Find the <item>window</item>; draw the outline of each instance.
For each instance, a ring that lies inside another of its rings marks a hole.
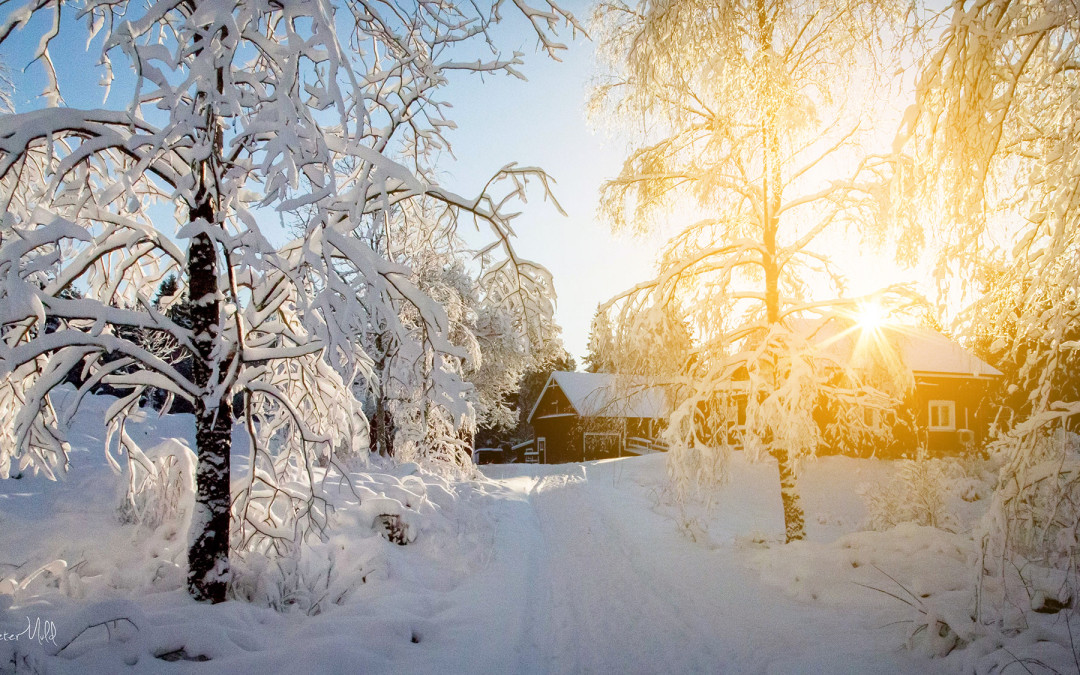
[[[950,431],[956,429],[955,410],[955,401],[934,400],[929,402],[929,419],[928,430],[933,431]]]

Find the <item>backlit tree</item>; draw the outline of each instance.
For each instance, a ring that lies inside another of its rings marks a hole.
[[[1066,432],[1080,420],[1077,378],[1080,325],[1080,118],[1076,95],[1080,88],[1080,12],[1074,3],[993,0],[977,3],[951,2],[943,11],[940,38],[922,64],[915,103],[909,110],[895,145],[905,154],[908,171],[898,176],[902,193],[928,206],[935,228],[912,218],[907,225],[917,239],[924,238],[940,246],[938,276],[944,287],[984,295],[974,309],[976,335],[990,353],[998,355],[1010,380],[1011,408],[1019,414],[999,443],[1007,457],[996,498],[997,511],[994,532],[1013,554],[1075,571],[1075,550],[1080,541],[1080,475],[1075,438]],[[1002,566],[987,564],[983,569],[1005,573],[1007,556],[995,556]]]
[[[595,91],[594,110],[608,118],[624,119],[634,142],[620,174],[603,186],[601,209],[615,228],[645,229],[660,227],[677,214],[697,213],[702,219],[678,231],[661,253],[658,275],[611,300],[607,307],[626,320],[676,305],[686,308],[699,343],[684,363],[680,401],[668,429],[673,445],[668,468],[678,486],[709,486],[723,478],[728,435],[717,430],[734,424],[738,398],[745,400],[743,443],[756,454],[777,458],[788,540],[803,538],[803,516],[794,477],[799,459],[816,451],[820,436],[813,416],[814,402],[822,391],[851,403],[882,406],[881,399],[867,396],[855,372],[838,379],[832,374],[840,364],[818,349],[805,318],[855,312],[856,302],[823,299],[842,290],[843,280],[819,245],[823,234],[846,227],[873,227],[880,219],[883,178],[892,173],[890,162],[868,156],[867,108],[851,92],[881,90],[887,73],[876,65],[888,55],[880,44],[905,22],[908,3],[885,0],[741,0],[643,0],[637,3],[602,2],[596,16],[608,70]]]

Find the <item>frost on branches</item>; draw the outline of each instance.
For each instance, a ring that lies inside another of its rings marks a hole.
[[[972,311],[972,329],[991,357],[999,361],[1008,378],[997,444],[1005,458],[989,526],[984,573],[999,578],[1028,565],[1052,567],[1069,574],[1072,598],[1078,597],[1076,548],[1080,543],[1080,447],[1076,433],[1080,430],[1080,298],[1080,206],[1075,195],[1080,174],[1080,117],[1076,105],[1076,64],[1080,54],[1080,15],[1070,3],[992,1],[973,5],[955,1],[941,13],[945,30],[920,69],[916,104],[909,109],[897,143],[910,168],[903,188],[931,207],[940,225],[940,281],[953,276],[981,282],[982,288],[964,288],[983,295]],[[925,224],[913,221],[908,227],[918,231]]]
[[[508,429],[516,425],[516,413],[509,404],[524,372],[545,357],[547,345],[555,339],[552,282],[548,270],[520,259],[511,263],[487,250],[473,251],[457,233],[460,214],[428,203],[419,208],[424,217],[408,217],[415,205],[406,205],[391,216],[392,228],[374,227],[364,235],[375,249],[410,268],[414,284],[441,305],[447,315],[448,339],[459,350],[454,356],[442,355],[437,365],[441,377],[430,376],[436,367],[435,355],[421,337],[427,328],[413,305],[395,305],[396,319],[414,339],[406,342],[382,320],[369,323],[362,338],[366,352],[372,355],[378,377],[361,395],[372,424],[373,451],[405,461],[414,461],[438,471],[468,464],[475,428]],[[438,402],[465,399],[468,408],[456,412],[458,419],[446,415],[454,409]],[[514,179],[508,197],[523,196],[524,182]]]
[[[31,469],[53,476],[68,467],[64,423],[86,395],[102,384],[127,392],[108,412],[114,451],[143,463],[138,445],[122,428],[150,388],[187,401],[195,408],[198,464],[189,556],[188,590],[199,600],[222,601],[229,578],[229,548],[291,550],[328,524],[312,468],[367,453],[368,425],[352,385],[382,386],[363,334],[377,324],[417,369],[425,410],[456,430],[468,425],[470,400],[459,363],[467,357],[444,306],[424,290],[409,265],[371,244],[372,228],[416,227],[427,216],[411,206],[422,199],[440,210],[444,227],[472,217],[493,235],[484,255],[495,305],[541,312],[550,302],[542,270],[518,259],[511,247],[507,198],[518,197],[526,179],[546,180],[540,171],[507,166],[479,197],[463,198],[437,185],[429,161],[446,146],[440,131],[451,124],[438,90],[454,72],[516,73],[521,58],[495,52],[486,32],[499,18],[499,5],[423,3],[406,7],[383,1],[312,0],[278,3],[197,1],[140,3],[123,0],[69,5],[30,2],[5,14],[0,42],[20,30],[42,30],[35,55],[47,72],[46,108],[0,116],[0,197],[4,206],[0,248],[0,476]],[[137,73],[128,106],[118,110],[67,107],[52,51],[61,43],[100,48],[98,72],[107,88],[116,68]],[[556,23],[576,21],[556,6],[516,3],[546,51],[554,56]],[[190,375],[145,346],[131,335],[165,336],[193,359]],[[251,471],[234,477],[229,464],[233,417],[243,423]],[[79,392],[60,409],[48,395],[75,371]],[[154,304],[154,291],[167,275],[177,275],[181,292]],[[171,319],[169,308],[186,295],[186,322]],[[288,217],[296,237],[284,242],[278,222]],[[495,198],[500,182],[512,187]]]
[[[858,227],[864,236],[881,221],[883,185],[893,170],[889,159],[867,155],[866,115],[846,92],[886,90],[889,57],[881,43],[903,32],[908,3],[866,0],[816,2],[689,0],[685,2],[601,3],[595,16],[609,72],[594,92],[593,108],[599,118],[627,120],[635,141],[619,175],[604,185],[600,209],[617,228],[663,228],[670,215],[694,205],[701,220],[676,232],[660,255],[658,276],[616,297],[602,308],[615,325],[683,306],[698,345],[685,356],[674,387],[678,402],[667,432],[672,445],[668,468],[679,494],[710,488],[723,478],[728,447],[742,441],[754,454],[775,456],[779,466],[788,541],[803,537],[802,514],[795,482],[799,459],[815,452],[820,439],[814,411],[822,397],[834,408],[884,407],[899,396],[900,385],[875,391],[864,377],[817,347],[807,327],[831,318],[849,322],[857,302],[810,297],[811,291],[843,294],[843,280],[827,256],[814,249],[826,232]],[[873,299],[901,298],[892,290]]]

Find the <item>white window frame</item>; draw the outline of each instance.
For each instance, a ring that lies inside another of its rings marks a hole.
[[[954,400],[932,400],[928,402],[928,423],[927,427],[929,431],[952,431],[956,430],[956,405]],[[933,412],[935,408],[942,408],[948,410],[948,425],[933,425],[934,416]]]
[[[536,450],[538,463],[546,463],[546,437],[541,436],[536,439]]]

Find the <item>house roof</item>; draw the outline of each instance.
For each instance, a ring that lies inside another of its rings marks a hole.
[[[530,424],[548,388],[555,386],[562,391],[577,414],[583,417],[660,419],[667,417],[672,408],[666,387],[650,383],[646,378],[618,374],[558,371],[551,374],[528,417]],[[950,338],[929,328],[897,325],[886,325],[875,329],[875,342],[891,346],[914,375],[934,375],[988,378],[1002,376],[1001,372],[977,357]],[[855,325],[844,326],[835,321],[824,323],[820,321],[794,320],[793,329],[810,335],[820,345],[824,343],[835,359],[850,360],[867,330]]]
[[[934,330],[924,327],[893,324],[888,324],[872,329],[863,328],[855,324],[846,327],[831,319],[827,323],[805,320],[800,324],[797,319],[793,329],[812,335],[818,344],[831,343],[830,351],[836,356],[848,359],[855,353],[856,345],[867,336],[880,345],[890,345],[902,362],[916,375],[934,375],[981,377],[997,377],[1003,375],[1000,371],[979,358],[950,338]]]
[[[619,418],[648,418],[657,419],[666,417],[670,410],[667,395],[662,387],[651,384],[643,378],[616,374],[557,371],[550,376],[529,416],[530,423],[546,391],[553,386],[557,386],[567,398],[576,412],[584,417]]]
[[[924,328],[915,328],[900,332],[898,339],[904,361],[916,373],[936,373],[979,376],[1003,376],[1002,372],[977,357],[951,339],[933,330]]]

